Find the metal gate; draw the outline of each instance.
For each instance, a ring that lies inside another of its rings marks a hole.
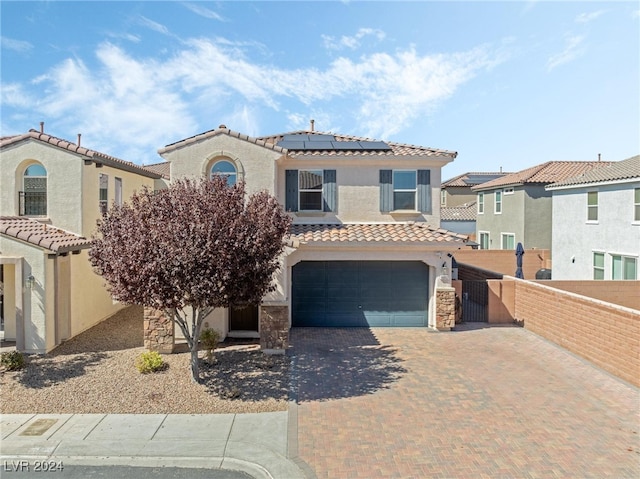
[[[462,280],[462,322],[488,322],[487,306],[488,302],[488,285],[486,281],[478,281]]]

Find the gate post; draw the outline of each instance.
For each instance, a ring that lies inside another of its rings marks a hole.
[[[262,305],[260,313],[260,346],[262,351],[267,354],[284,354],[289,345],[289,333],[288,306],[284,305]]]
[[[441,286],[436,289],[436,329],[440,331],[450,331],[455,325],[455,288]]]

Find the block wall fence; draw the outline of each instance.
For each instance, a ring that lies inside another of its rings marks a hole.
[[[460,249],[453,254],[460,268],[460,263],[469,266],[492,272],[495,278],[496,273],[512,276],[515,275],[516,265],[516,260],[515,251],[511,250],[486,250]],[[525,279],[535,279],[535,275],[537,271],[544,268],[551,269],[551,255],[549,249],[526,249],[523,258],[523,271]]]

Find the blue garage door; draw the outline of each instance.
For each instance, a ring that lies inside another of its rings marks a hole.
[[[427,326],[428,295],[429,285],[428,267],[423,262],[403,261],[335,261],[331,262],[309,261],[299,263],[292,268],[292,325],[300,327],[356,327],[379,326]]]

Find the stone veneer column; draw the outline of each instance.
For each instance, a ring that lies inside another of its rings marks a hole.
[[[144,341],[144,347],[149,350],[158,352],[162,354],[170,354],[174,352],[175,340],[175,324],[163,311],[148,307],[144,307],[144,327],[143,331]]]
[[[268,354],[284,354],[288,347],[289,333],[288,306],[270,306],[262,305],[260,309],[260,342],[261,350]]]
[[[455,325],[455,289],[448,287],[441,287],[436,290],[436,329],[443,331],[450,331]]]

